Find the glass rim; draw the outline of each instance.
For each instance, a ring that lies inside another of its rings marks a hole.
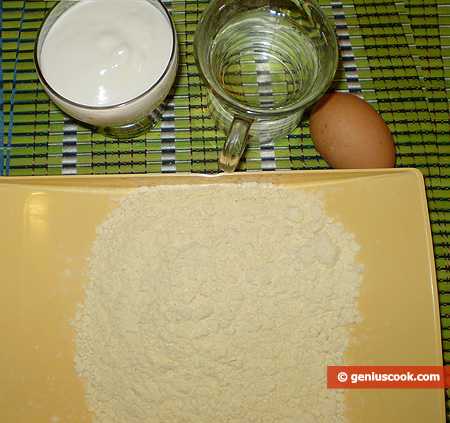
[[[158,84],[162,81],[169,72],[173,65],[178,59],[178,45],[177,34],[175,26],[169,11],[161,0],[140,0],[150,3],[158,3],[170,24],[172,35],[172,47],[170,59],[164,71],[154,84],[140,94],[125,101],[109,105],[99,106],[80,103],[69,99],[54,89],[45,77],[42,71],[40,63],[40,57],[38,53],[39,40],[44,27],[51,15],[63,2],[57,2],[45,17],[40,26],[37,34],[33,52],[36,71],[39,79],[43,86],[47,90],[55,97],[61,101],[69,105],[74,106],[80,109],[91,110],[111,110],[121,108],[138,101],[156,88]],[[65,2],[76,3],[83,0],[64,0]],[[71,7],[71,5],[56,18],[55,23],[63,13]],[[46,41],[43,39],[42,44]]]

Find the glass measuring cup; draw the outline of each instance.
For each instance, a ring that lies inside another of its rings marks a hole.
[[[217,125],[227,136],[219,160],[219,166],[223,171],[232,172],[236,168],[248,142],[265,143],[279,139],[288,134],[297,127],[305,109],[318,100],[326,91],[332,82],[337,67],[338,51],[336,36],[324,13],[315,1],[289,0],[212,0],[202,14],[195,33],[194,46],[195,59],[200,75],[208,90],[208,104],[212,117]]]

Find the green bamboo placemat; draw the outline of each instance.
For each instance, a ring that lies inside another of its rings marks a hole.
[[[143,137],[128,141],[118,142],[93,133],[62,114],[49,100],[37,80],[33,62],[34,41],[38,27],[55,1],[5,1],[0,1],[1,42],[0,95],[3,106],[0,122],[3,137],[0,147],[0,175],[8,176],[174,172],[218,173],[218,155],[225,136],[215,128],[206,107],[205,93],[196,68],[193,53],[194,32],[200,14],[207,4],[208,0],[164,1],[172,14],[179,36],[180,66],[173,97],[158,125]],[[449,118],[450,40],[450,5],[448,0],[319,0],[321,5],[335,27],[340,46],[341,58],[332,90],[356,93],[371,103],[380,112],[390,128],[396,143],[397,167],[417,167],[425,177],[436,260],[442,328],[444,363],[450,365],[450,267],[449,224],[450,218],[449,171],[450,137]],[[307,110],[301,123],[293,133],[281,141],[261,147],[251,145],[237,171],[267,170],[324,169],[328,167],[316,151],[310,139]]]
[[[181,62],[174,97],[160,123],[146,136],[130,141],[118,142],[90,132],[64,115],[50,102],[37,81],[32,58],[36,32],[45,14],[55,2],[27,1],[2,1],[2,23],[3,137],[0,173],[7,175],[89,174],[101,173],[184,172],[214,173],[218,171],[217,157],[224,138],[216,129],[206,108],[205,93],[197,72],[193,55],[193,39],[197,20],[208,1],[177,1],[165,2],[172,13],[178,31]],[[322,1],[322,6],[336,27],[341,47],[341,60],[333,90],[358,92],[381,112],[389,125],[397,143],[398,166],[418,166],[427,175],[437,171],[447,158],[448,120],[448,93],[446,86],[448,51],[448,6],[427,1],[431,4],[381,1],[376,2]],[[315,150],[309,137],[307,112],[302,123],[291,135],[273,145],[250,148],[238,170],[309,169],[328,167]]]

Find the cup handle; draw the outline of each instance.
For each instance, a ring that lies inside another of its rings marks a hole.
[[[244,151],[247,143],[249,131],[253,121],[242,117],[235,116],[234,118],[227,138],[222,149],[219,159],[219,168],[225,172],[233,172],[237,166]]]

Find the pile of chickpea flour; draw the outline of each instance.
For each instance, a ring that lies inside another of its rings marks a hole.
[[[360,248],[341,223],[324,213],[321,195],[268,184],[245,183],[241,184],[182,185],[135,189],[119,200],[118,206],[97,229],[98,239],[92,244],[85,298],[74,319],[76,354],[74,358],[76,373],[84,380],[88,407],[98,423],[209,423],[213,422],[248,423],[345,423],[345,398],[340,390],[326,389],[327,365],[342,365],[349,342],[348,325],[361,322],[356,306],[364,265],[354,260]]]

